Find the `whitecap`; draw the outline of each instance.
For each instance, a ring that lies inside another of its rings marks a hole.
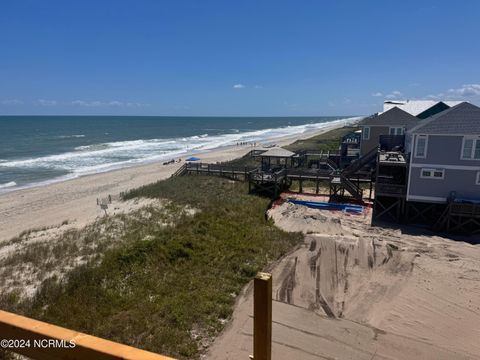
[[[0,189],[8,188],[16,186],[18,184],[14,181],[11,181],[11,182],[0,184]]]
[[[72,135],[61,135],[57,137],[63,139],[72,138],[82,138],[86,136],[83,134],[74,134]]]

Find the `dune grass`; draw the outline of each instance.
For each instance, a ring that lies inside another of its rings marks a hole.
[[[264,218],[269,199],[248,195],[245,184],[214,177],[190,176],[170,179],[129,192],[124,198],[145,197],[167,199],[177,206],[188,206],[198,210],[192,217],[179,213],[174,226],[160,227],[154,225],[159,221],[154,214],[144,224],[128,229],[121,236],[127,237],[115,248],[106,250],[100,263],[88,263],[75,268],[62,280],[53,279],[44,281],[42,287],[32,300],[14,303],[18,300],[14,295],[3,295],[3,305],[8,304],[11,309],[38,319],[148,350],[180,358],[198,358],[231,316],[235,299],[244,285],[269,263],[280,257],[301,241],[302,235],[283,232]]]
[[[341,128],[331,130],[322,134],[306,139],[297,140],[297,141],[289,145],[285,146],[285,148],[293,152],[297,151],[308,150],[321,151],[338,150],[341,143],[341,137],[351,132],[358,130],[360,128],[353,126],[346,126]]]
[[[298,140],[291,144],[283,147],[286,149],[295,152],[306,150],[315,151],[329,151],[338,150],[341,143],[342,136],[359,129],[359,127],[351,126],[347,126],[340,128],[331,130],[322,134],[306,139]],[[257,167],[261,165],[260,159],[251,157],[249,153],[248,155],[223,163],[227,166],[235,166],[242,167],[240,166]]]

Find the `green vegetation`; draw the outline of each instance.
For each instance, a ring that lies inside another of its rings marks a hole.
[[[181,358],[198,358],[203,349],[220,330],[231,315],[236,297],[244,285],[269,263],[280,257],[302,240],[302,234],[282,232],[264,217],[268,199],[248,195],[245,184],[214,177],[191,176],[174,178],[134,190],[125,195],[126,199],[141,197],[168,199],[167,206],[174,206],[170,213],[177,214],[173,226],[158,226],[165,223],[164,212],[149,211],[148,220],[143,217],[132,223],[127,222],[123,231],[115,233],[121,238],[116,247],[106,247],[100,260],[90,261],[73,269],[61,280],[53,277],[44,281],[38,293],[30,300],[19,300],[15,293],[3,294],[0,301],[2,307],[45,321],[148,350]],[[194,214],[178,210],[187,208],[196,210]]]
[[[299,140],[285,147],[287,149],[291,151],[312,150],[319,151],[338,150],[340,145],[342,136],[352,132],[358,130],[358,127],[347,126],[341,128],[332,130],[327,132],[307,139]]]
[[[338,150],[343,136],[359,129],[358,127],[351,126],[347,126],[338,129],[334,129],[327,132],[307,139],[299,140],[291,144],[283,147],[294,152],[305,150],[316,151],[329,151]],[[260,158],[253,158],[248,154],[240,158],[225,162],[224,165],[228,166],[243,167],[241,166],[256,167],[260,166]]]

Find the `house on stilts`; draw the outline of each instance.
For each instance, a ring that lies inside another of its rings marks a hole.
[[[372,224],[377,224],[381,221],[392,221],[400,223],[413,223],[430,225],[434,230],[451,232],[480,233],[480,108],[467,102],[463,102],[424,119],[420,119],[417,125],[406,131],[402,151],[378,151],[374,206],[372,220]]]

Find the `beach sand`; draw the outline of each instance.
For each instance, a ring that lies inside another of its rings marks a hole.
[[[480,359],[480,285],[480,246],[446,238],[414,228],[393,229],[370,226],[371,208],[362,215],[351,215],[340,212],[322,211],[284,202],[270,210],[269,215],[279,227],[287,231],[304,231],[306,242],[267,269],[273,276],[273,303],[272,358],[279,360],[288,359],[433,359]],[[250,284],[238,298],[233,317],[224,331],[214,342],[207,355],[206,359],[246,359],[253,351],[253,292]],[[319,200],[316,196],[299,195],[302,199]]]
[[[67,181],[0,194],[0,243],[13,237],[26,230],[48,227],[55,227],[68,220],[68,226],[62,226],[63,230],[74,227],[80,228],[94,221],[98,217],[105,213],[97,204],[97,199],[105,198],[109,195],[117,197],[119,193],[158,181],[169,177],[183,162],[164,166],[161,162],[85,176]],[[252,146],[231,146],[202,153],[195,153],[195,156],[199,156],[202,162],[221,162],[240,157],[252,150]],[[311,137],[351,123],[349,120],[328,125],[324,128],[307,134],[300,134],[271,140],[282,147],[299,139]],[[121,211],[129,211],[127,207],[119,201],[112,204]],[[182,161],[189,156],[182,156]]]

